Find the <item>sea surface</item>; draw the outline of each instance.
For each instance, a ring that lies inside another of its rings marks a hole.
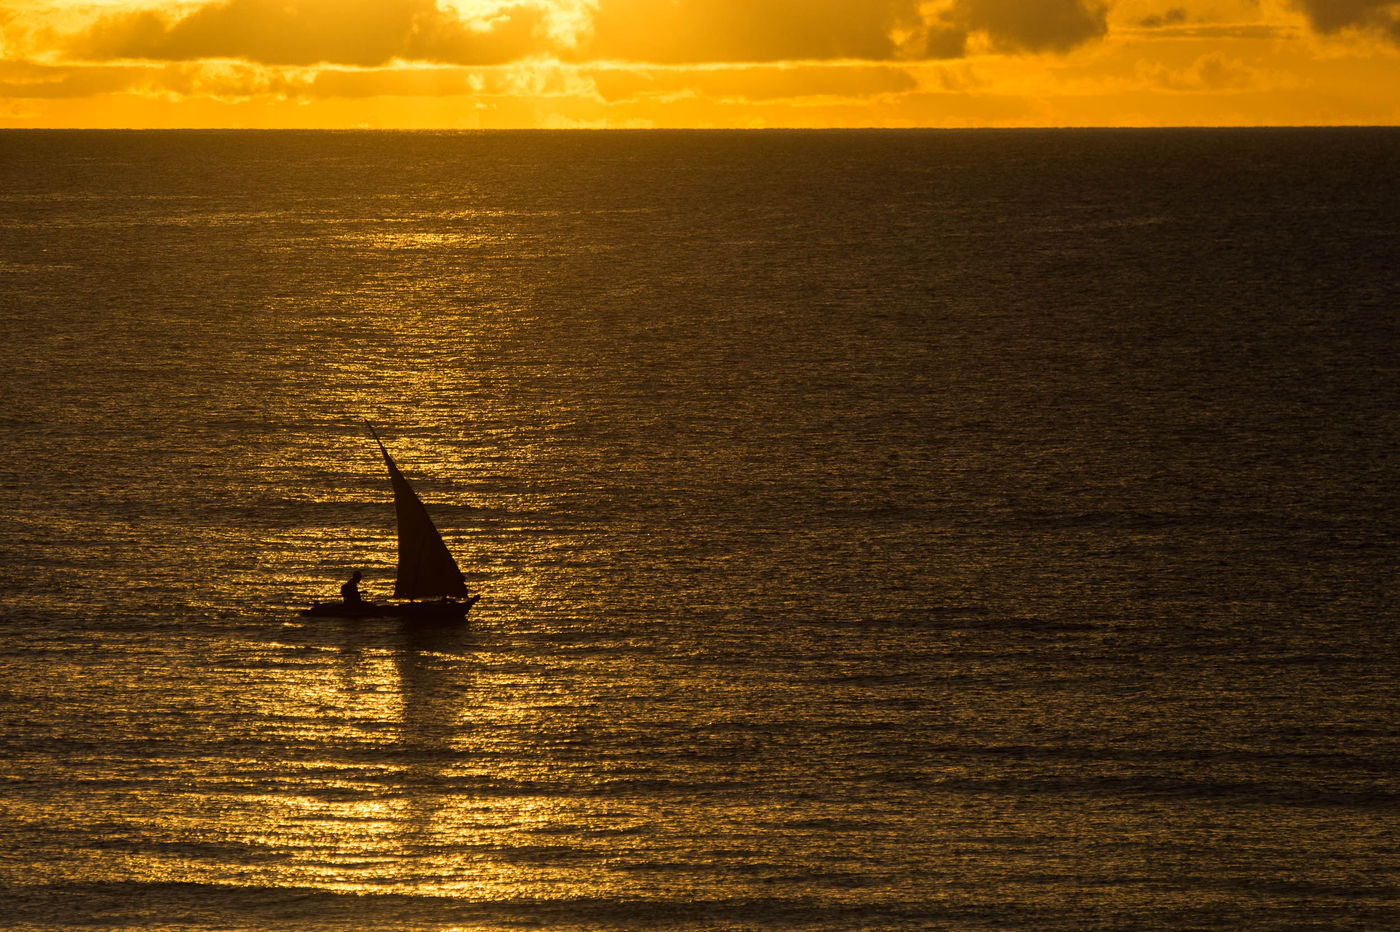
[[[474,133],[0,132],[0,929],[814,930],[1379,929],[1400,916],[1400,129],[1127,131]],[[371,597],[391,590],[395,558],[392,494],[368,419],[420,493],[481,600],[464,627],[299,616],[359,568]]]

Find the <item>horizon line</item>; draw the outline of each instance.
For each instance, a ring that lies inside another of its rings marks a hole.
[[[723,133],[746,134],[773,133],[842,133],[851,132],[896,133],[1052,132],[1095,131],[1258,130],[1305,130],[1400,129],[1400,123],[1194,124],[1185,123],[1154,125],[1075,124],[1071,125],[965,126],[954,127],[932,126],[887,127],[883,126],[821,127],[649,127],[623,126],[525,127],[288,127],[209,126],[158,127],[0,126],[0,132],[90,132],[107,133],[150,132],[383,133],[450,133],[473,134],[530,133],[617,133],[636,134],[659,133]]]

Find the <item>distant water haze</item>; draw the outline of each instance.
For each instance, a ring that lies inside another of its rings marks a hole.
[[[1379,928],[1393,918],[1400,875],[1400,694],[1396,637],[1400,364],[1400,130],[677,133],[0,132],[0,321],[5,343],[0,581],[0,925],[8,928],[969,929]],[[388,596],[396,563],[392,490],[365,418],[373,422],[482,599],[465,628],[299,617],[359,569],[367,596]]]

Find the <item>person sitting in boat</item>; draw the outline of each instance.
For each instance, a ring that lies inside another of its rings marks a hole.
[[[359,589],[359,585],[362,575],[359,571],[355,571],[350,579],[342,585],[341,592],[343,601],[347,604],[361,604],[363,601]]]

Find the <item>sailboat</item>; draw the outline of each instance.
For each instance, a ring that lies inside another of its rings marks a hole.
[[[318,602],[300,614],[304,616],[335,617],[398,617],[406,619],[449,621],[463,619],[481,596],[469,594],[464,577],[420,499],[400,470],[373,427],[365,422],[383,457],[393,490],[397,525],[398,559],[393,598],[407,601],[388,603],[360,602]]]

